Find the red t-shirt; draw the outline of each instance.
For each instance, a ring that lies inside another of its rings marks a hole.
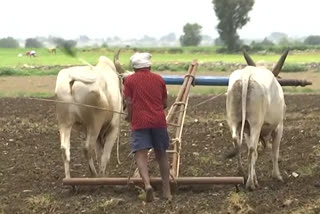
[[[131,126],[132,130],[147,128],[163,128],[167,126],[164,109],[164,102],[167,98],[167,92],[165,83],[163,79],[160,75],[153,73],[148,68],[144,68],[127,77],[124,84],[124,96],[130,99],[132,103],[132,111]]]

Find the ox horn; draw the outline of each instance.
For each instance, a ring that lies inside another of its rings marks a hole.
[[[281,70],[286,58],[288,54],[289,50],[286,50],[281,57],[272,71],[272,73],[273,73],[275,77],[277,77]]]
[[[114,62],[116,69],[118,73],[125,73],[125,71],[122,67],[119,61],[119,57],[120,51],[122,49],[120,49],[115,53],[114,58]]]
[[[246,61],[249,66],[256,66],[256,65],[252,59],[245,50],[244,48],[243,50],[243,54]]]

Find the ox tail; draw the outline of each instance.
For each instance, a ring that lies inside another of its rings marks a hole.
[[[244,72],[244,74],[242,78],[242,92],[241,99],[242,101],[241,106],[242,112],[242,119],[240,135],[240,140],[239,144],[242,145],[244,130],[245,123],[246,119],[246,104],[248,89],[249,81],[251,74],[251,72]]]

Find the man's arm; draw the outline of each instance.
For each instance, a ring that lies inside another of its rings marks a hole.
[[[168,105],[168,100],[167,102],[168,98],[167,100],[168,96],[168,92],[166,86],[166,85],[163,79],[162,78],[163,84],[163,98],[162,96],[163,100],[163,105],[165,110],[166,109]]]
[[[130,99],[131,98],[125,98],[126,105],[127,109],[127,117],[126,115],[125,119],[127,122],[131,122],[132,116],[132,103]]]
[[[164,109],[166,109],[168,104],[167,101],[167,96],[164,100],[163,98],[163,103]]]

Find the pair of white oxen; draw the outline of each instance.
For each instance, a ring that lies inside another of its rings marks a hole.
[[[120,112],[122,112],[122,82],[121,75],[125,74],[118,60],[119,52],[115,55],[114,62],[104,56],[100,57],[97,66],[83,66],[73,67],[61,70],[57,77],[55,93],[58,101],[57,106],[57,115],[62,153],[66,178],[70,178],[70,137],[73,124],[79,122],[86,126],[87,135],[84,147],[84,153],[89,165],[90,172],[94,176],[98,175],[94,163],[93,156],[97,157],[99,164],[99,175],[105,175],[106,166],[110,158],[111,151],[120,131]],[[286,107],[282,88],[276,78],[282,67],[288,52],[285,52],[273,70],[273,72],[263,67],[257,67],[250,57],[244,53],[248,66],[243,69],[234,71],[230,76],[228,86],[226,103],[227,121],[230,128],[235,149],[229,156],[237,155],[238,165],[239,170],[244,177],[245,173],[241,161],[240,149],[244,135],[248,148],[248,175],[246,187],[253,190],[259,185],[255,171],[255,163],[258,157],[257,148],[259,140],[265,144],[272,145],[273,176],[282,181],[278,165],[279,147],[283,129],[283,123]],[[96,108],[91,108],[84,105],[96,106]],[[77,103],[82,105],[69,104]]]

